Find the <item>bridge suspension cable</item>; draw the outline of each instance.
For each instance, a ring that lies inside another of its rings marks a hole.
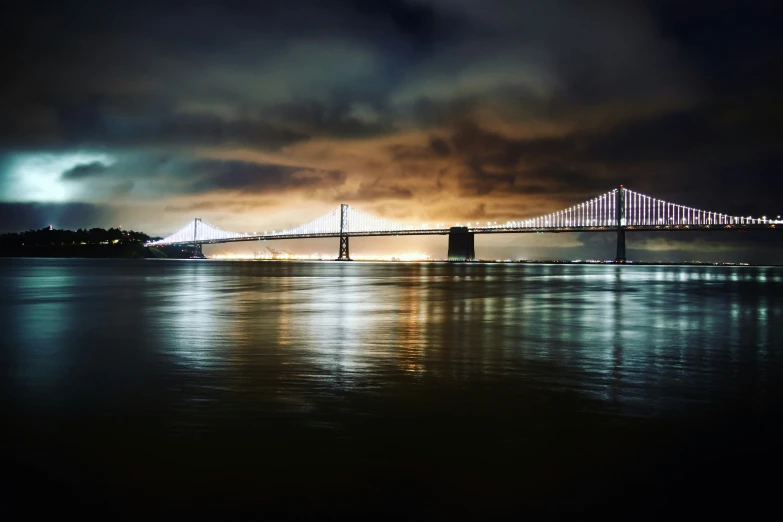
[[[712,211],[698,209],[654,198],[625,188],[626,192],[625,201],[625,222],[621,225],[636,226],[672,226],[687,225],[692,226],[727,225],[765,224],[768,220],[749,217],[735,216]]]
[[[280,231],[274,231],[269,234],[264,234],[270,236],[307,236],[323,234],[337,234],[340,230],[340,209],[338,208],[325,214],[314,220],[302,225],[293,228]]]
[[[486,227],[470,227],[474,229],[489,228],[531,229],[564,228],[602,227],[616,226],[616,205],[618,188],[584,202],[565,209],[534,218],[509,221],[502,224],[493,224]]]
[[[706,227],[714,225],[764,225],[773,222],[764,218],[759,218],[736,216],[694,208],[651,197],[626,188],[618,188],[581,203],[565,209],[534,218],[476,227],[469,227],[475,230],[488,229],[542,229],[589,228],[638,226],[663,227],[693,226]]]
[[[222,230],[201,220],[197,217],[194,221],[186,225],[176,232],[160,240],[149,242],[148,245],[157,245],[182,243],[205,242],[228,239],[240,239],[249,235]]]

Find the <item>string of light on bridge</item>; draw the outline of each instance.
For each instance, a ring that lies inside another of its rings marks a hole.
[[[621,227],[635,227],[670,228],[693,227],[701,228],[770,225],[782,223],[779,216],[776,220],[730,215],[676,204],[621,187],[565,209],[530,219],[512,220],[500,224],[493,222],[483,225],[471,222],[455,225],[468,227],[472,232],[598,230]],[[348,206],[341,228],[341,209],[337,208],[307,223],[290,229],[267,231],[260,233],[240,233],[225,231],[198,219],[172,234],[160,240],[147,243],[151,245],[222,242],[261,239],[319,237],[332,237],[342,235],[407,235],[448,233],[450,227],[443,224],[413,226],[374,216]]]

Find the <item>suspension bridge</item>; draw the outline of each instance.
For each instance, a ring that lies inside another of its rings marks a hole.
[[[345,204],[314,220],[290,229],[252,234],[224,231],[197,218],[176,232],[160,240],[148,242],[148,246],[182,245],[191,247],[201,256],[202,245],[246,241],[310,238],[339,238],[339,253],[336,260],[350,260],[349,238],[354,237],[421,235],[449,235],[448,260],[465,261],[475,260],[474,234],[516,233],[615,232],[617,236],[616,262],[626,262],[626,232],[639,231],[739,231],[752,229],[777,230],[783,226],[780,216],[776,219],[736,216],[684,206],[645,195],[621,186],[574,206],[538,217],[501,223],[468,223],[455,226],[416,226],[403,224],[368,214]]]

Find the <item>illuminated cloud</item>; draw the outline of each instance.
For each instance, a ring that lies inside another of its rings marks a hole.
[[[68,180],[92,176],[93,172],[104,168],[114,161],[109,155],[94,153],[36,153],[15,154],[5,164],[5,187],[3,191],[4,199],[8,201],[62,202],[73,200],[75,192]]]

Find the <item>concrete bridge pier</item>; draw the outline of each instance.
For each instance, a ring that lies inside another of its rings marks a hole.
[[[621,264],[626,262],[626,248],[625,233],[625,229],[621,228],[618,228],[617,233],[617,247],[615,263],[621,263]]]
[[[449,232],[448,261],[471,261],[475,260],[474,233],[469,232],[468,227],[451,227]]]

